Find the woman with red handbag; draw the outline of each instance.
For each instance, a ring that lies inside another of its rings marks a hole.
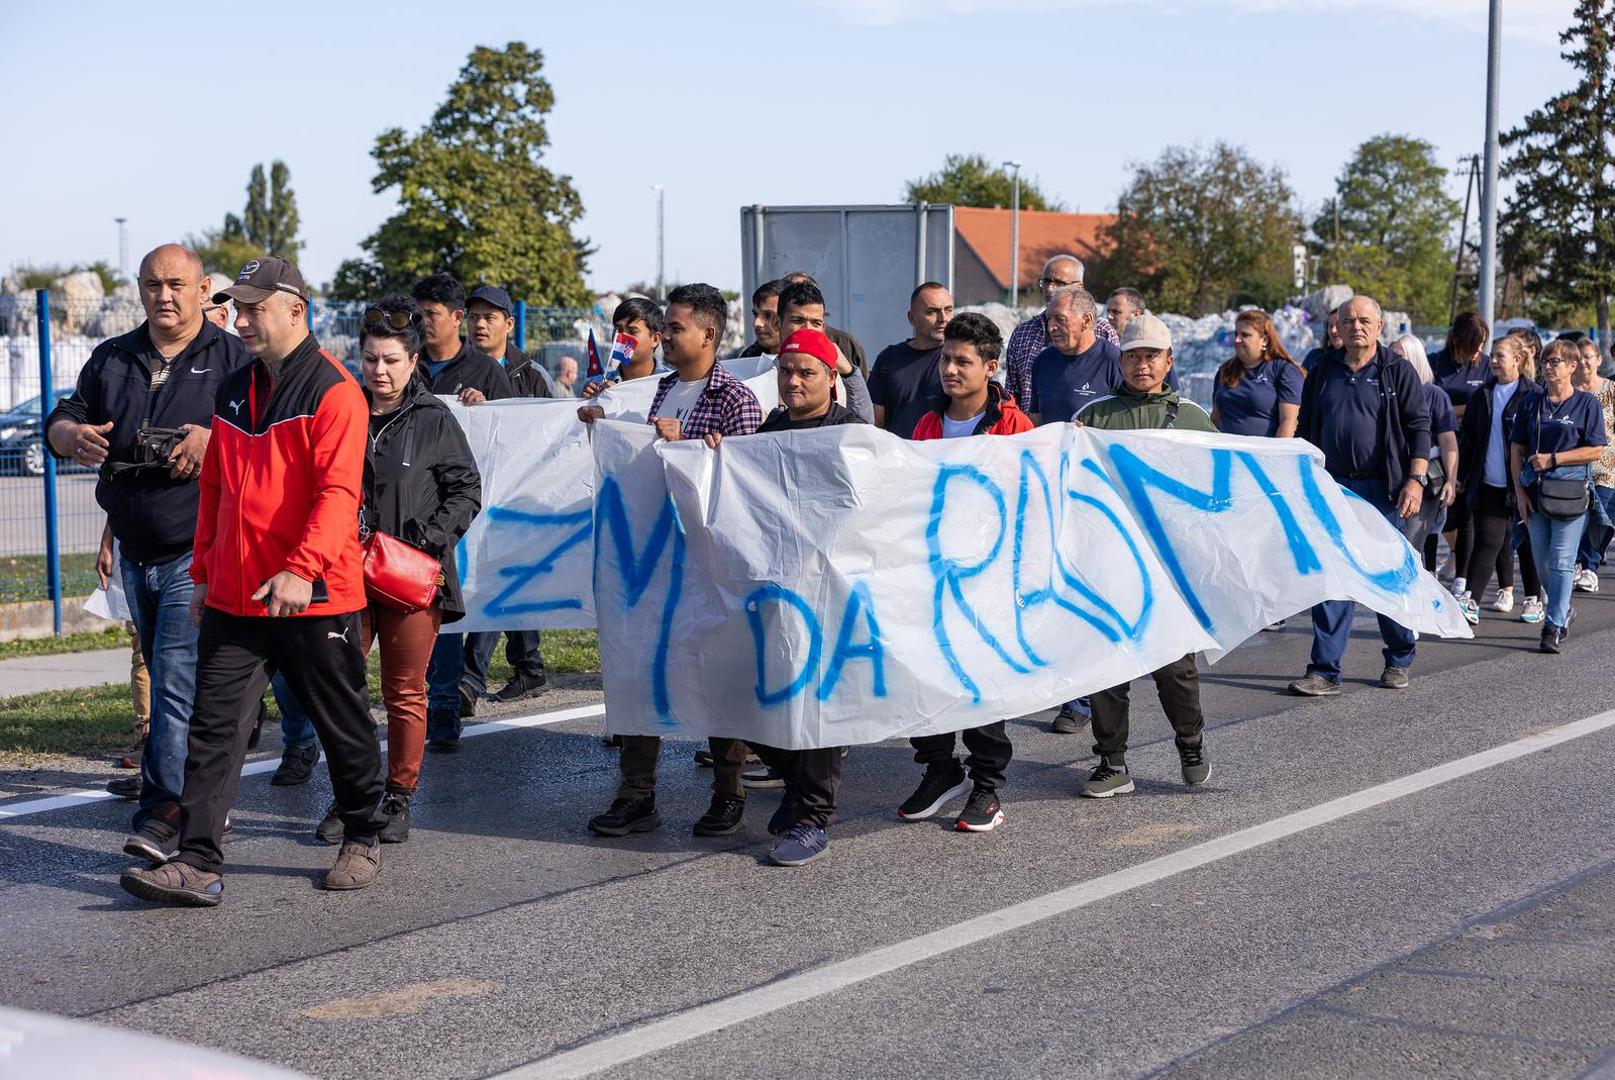
[[[388,717],[388,774],[382,808],[387,820],[380,833],[382,842],[403,842],[409,835],[411,798],[418,783],[427,727],[426,670],[440,625],[463,617],[464,609],[455,561],[455,546],[481,508],[480,476],[463,431],[449,409],[416,375],[423,342],[420,310],[412,299],[388,296],[365,310],[360,327],[361,369],[370,416],[360,525],[368,606],[362,617],[364,651],[379,638],[382,693]],[[343,827],[333,810],[316,830],[320,840],[339,843]]]

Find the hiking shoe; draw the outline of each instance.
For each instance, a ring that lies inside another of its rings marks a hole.
[[[770,767],[760,763],[743,771],[741,777],[741,782],[744,787],[754,789],[763,789],[784,788],[784,781],[783,776]]]
[[[367,840],[348,840],[343,843],[336,860],[330,870],[326,872],[322,882],[324,889],[332,891],[351,891],[363,889],[373,883],[378,873],[381,860],[381,845],[377,839]]]
[[[1288,683],[1288,690],[1292,695],[1312,697],[1335,696],[1341,692],[1339,683],[1331,680],[1316,672],[1309,672],[1302,678]]]
[[[1539,652],[1547,654],[1559,654],[1565,637],[1565,630],[1549,623],[1544,625],[1539,644]]]
[[[1524,599],[1519,621],[1529,624],[1542,623],[1545,617],[1545,609],[1542,599],[1538,596],[1531,596]]]
[[[1078,734],[1088,727],[1090,720],[1070,705],[1066,705],[1061,707],[1055,719],[1051,722],[1049,730],[1053,733],[1064,734]]]
[[[992,831],[1005,820],[995,791],[978,785],[973,788],[964,809],[957,818],[954,824],[955,831],[982,832]]]
[[[345,834],[345,830],[338,805],[333,801],[315,831],[316,839],[320,842],[329,845],[335,845],[342,842]]]
[[[1080,793],[1083,797],[1094,798],[1108,798],[1118,794],[1131,793],[1136,789],[1124,762],[1118,761],[1113,762],[1109,757],[1101,757],[1099,765],[1092,770]]]
[[[535,696],[543,692],[547,687],[547,676],[542,672],[533,675],[517,674],[493,696],[500,702],[507,703]]]
[[[1472,625],[1478,625],[1480,619],[1478,603],[1467,593],[1457,599],[1459,608],[1466,621]],[[1512,609],[1512,597],[1510,597],[1508,610]],[[1496,610],[1497,606],[1495,601],[1492,607]]]
[[[139,798],[142,785],[142,778],[139,774],[132,776],[116,777],[106,783],[106,790],[112,794],[121,798],[132,800]]]
[[[1407,689],[1410,683],[1409,672],[1407,668],[1395,665],[1387,665],[1383,670],[1380,679],[1380,686],[1389,689]]]
[[[745,808],[745,800],[732,798],[721,794],[714,793],[708,810],[693,824],[692,831],[695,836],[719,836],[732,834],[742,827]]]
[[[410,813],[410,794],[389,791],[384,794],[380,808],[385,820],[378,834],[381,843],[400,843],[408,840],[411,822]]]
[[[145,821],[137,831],[126,838],[122,849],[125,854],[148,861],[154,865],[164,864],[174,856],[178,831],[175,826],[153,816]]]
[[[1599,589],[1599,579],[1596,571],[1583,567],[1578,567],[1575,572],[1574,585],[1574,590],[1589,593],[1597,593]]]
[[[638,800],[617,798],[607,811],[590,819],[587,824],[588,829],[599,836],[616,837],[655,830],[662,825],[661,815],[656,811],[653,797]]]
[[[191,906],[217,906],[222,898],[222,875],[207,872],[178,861],[170,861],[151,868],[130,868],[120,875],[120,886],[127,892],[137,897],[155,902]]]
[[[1491,610],[1503,613],[1508,613],[1513,611],[1515,604],[1514,587],[1500,588],[1490,606]]]
[[[813,861],[826,854],[828,849],[827,830],[804,823],[792,826],[769,853],[768,861],[775,866],[801,866]]]
[[[919,785],[911,796],[897,810],[898,816],[906,820],[921,820],[931,817],[947,803],[971,791],[972,785],[957,759],[951,759],[945,764],[928,767]]]
[[[783,795],[780,804],[771,817],[767,826],[767,831],[773,836],[783,836],[797,821],[798,807],[795,799],[788,788]]]
[[[281,761],[270,780],[272,786],[299,786],[309,781],[320,756],[318,742],[304,747],[288,747],[284,749]]]
[[[1175,741],[1180,760],[1183,781],[1188,787],[1204,783],[1209,777],[1211,769],[1204,747],[1203,738],[1191,744]]]

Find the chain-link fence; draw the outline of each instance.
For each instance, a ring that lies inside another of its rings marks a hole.
[[[96,587],[95,558],[105,519],[95,499],[96,472],[68,462],[52,461],[44,443],[43,421],[50,407],[42,390],[47,371],[52,391],[50,403],[74,390],[81,369],[99,342],[137,328],[145,318],[140,302],[122,297],[83,299],[40,293],[0,294],[0,505],[0,605],[40,600],[72,605]],[[590,329],[609,347],[609,325],[600,309],[531,307],[518,303],[516,343],[555,375],[564,356],[577,358],[580,371],[586,367],[586,341]],[[315,300],[310,322],[323,347],[359,376],[358,329],[365,303]],[[48,310],[48,334],[42,333],[40,310]]]

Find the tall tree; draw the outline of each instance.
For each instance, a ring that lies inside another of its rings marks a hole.
[[[1563,58],[1582,74],[1575,88],[1552,98],[1501,138],[1508,155],[1501,173],[1515,182],[1504,216],[1504,268],[1533,292],[1531,309],[1538,321],[1561,322],[1591,308],[1603,341],[1610,332],[1610,296],[1615,290],[1615,48],[1615,0],[1578,0],[1571,25],[1560,36]]]
[[[971,207],[1008,208],[1012,206],[1014,181],[1012,173],[1003,167],[992,165],[986,156],[979,154],[948,154],[940,170],[918,179],[908,181],[905,186],[905,200],[912,203],[927,202]],[[1023,176],[1021,180],[1020,207],[1032,210],[1061,210],[1063,206],[1042,192],[1036,184]]]
[[[227,213],[220,239],[234,242],[238,252],[250,248],[254,254],[265,254],[295,262],[303,245],[297,236],[300,224],[295,195],[291,187],[289,169],[281,160],[272,162],[267,182],[263,164],[253,165],[246,190],[247,198],[242,216]]]
[[[554,105],[554,92],[542,73],[542,52],[514,41],[502,49],[476,47],[430,121],[412,136],[397,128],[381,132],[371,153],[379,168],[372,184],[377,193],[397,187],[401,208],[361,244],[368,258],[343,263],[332,286],[334,296],[373,296],[376,289],[406,289],[418,277],[447,270],[466,283],[497,282],[531,304],[581,305],[590,299],[582,278],[591,249],[571,232],[583,211],[570,177],[556,174],[540,163],[549,140],[544,118]]]
[[[1208,149],[1170,146],[1152,163],[1134,165],[1131,179],[1118,200],[1116,219],[1106,231],[1110,248],[1096,277],[1113,287],[1130,285],[1144,290],[1154,310],[1207,314],[1245,302],[1273,306],[1283,301],[1292,289],[1293,245],[1302,232],[1292,193],[1282,169],[1264,167],[1241,148],[1220,142]]]
[[[1446,191],[1446,174],[1429,142],[1403,135],[1382,134],[1360,145],[1337,179],[1335,198],[1327,203],[1312,225],[1321,281],[1348,283],[1358,293],[1372,296],[1388,308],[1409,311],[1417,323],[1445,323],[1455,256],[1453,229],[1460,206]]]

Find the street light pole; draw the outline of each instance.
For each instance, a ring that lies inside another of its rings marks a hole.
[[[1489,0],[1488,54],[1484,158],[1484,177],[1481,196],[1481,243],[1479,273],[1479,313],[1490,334],[1496,317],[1495,298],[1497,248],[1497,195],[1499,168],[1499,139],[1498,132],[1501,26],[1501,0]]]
[[[1022,165],[1020,161],[1007,161],[1004,165],[1014,170],[1012,204],[1012,254],[1011,271],[1012,293],[1012,308],[1018,308],[1019,246],[1019,226],[1020,172]]]
[[[659,301],[666,301],[664,265],[664,217],[665,195],[664,185],[659,183],[652,186],[657,193],[657,292]]]

